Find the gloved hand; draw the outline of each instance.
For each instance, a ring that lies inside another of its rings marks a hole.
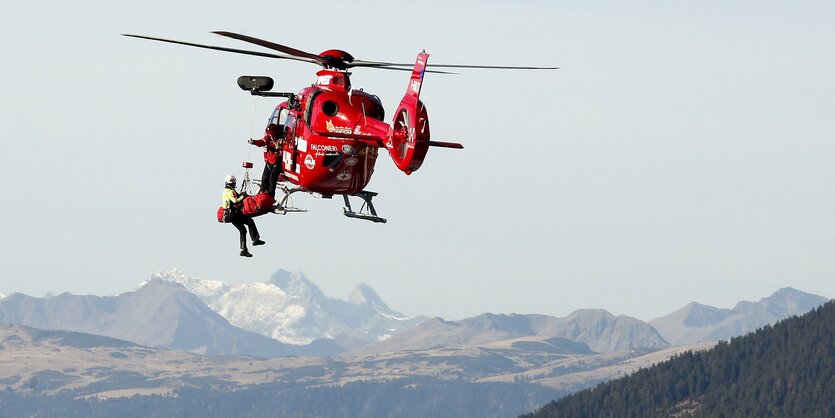
[[[247,140],[248,144],[252,144],[250,145],[254,144],[254,140],[251,138]]]

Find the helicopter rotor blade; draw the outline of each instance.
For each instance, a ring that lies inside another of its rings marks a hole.
[[[561,67],[552,67],[530,66],[504,66],[482,65],[469,65],[447,64],[427,64],[427,67],[456,68],[484,69],[488,69],[527,70],[556,70]]]
[[[226,31],[213,31],[212,33],[222,36],[231,38],[258,45],[266,48],[275,50],[290,55],[302,58],[306,58],[320,64],[326,64],[327,60],[320,56],[283,45],[249,36]]]
[[[472,69],[489,69],[512,70],[556,70],[561,68],[559,67],[525,66],[506,66],[484,65],[445,64],[427,64],[427,67],[453,68]],[[349,65],[355,67],[369,67],[373,68],[390,67],[405,67],[409,69],[415,64],[396,63],[380,62],[356,60]],[[434,72],[447,73],[440,71],[433,71],[427,70],[427,72]],[[455,75],[459,73],[451,73]]]
[[[508,66],[486,65],[447,64],[432,64],[428,63],[427,67],[453,68],[472,69],[495,69],[512,70],[516,69],[527,70],[556,70],[561,68],[559,67],[527,66]],[[388,63],[384,62],[360,61],[356,61],[352,64],[355,66],[364,66],[375,67],[379,66],[390,67],[407,67],[411,68],[414,64]]]
[[[355,67],[377,69],[389,70],[404,71],[412,71],[413,64],[410,64],[408,68],[400,68],[395,66],[391,66],[386,63],[368,62],[369,63],[361,62],[358,66],[355,61],[347,66],[353,68]],[[459,73],[437,70],[425,70],[425,72],[430,73],[446,74],[459,75]]]
[[[361,67],[408,67],[410,68],[414,66],[414,63],[409,64],[405,63],[396,63],[373,61],[359,60],[355,60],[349,64],[350,66]]]
[[[283,55],[224,47],[186,42],[140,35],[128,34],[122,34],[123,36],[169,43],[234,53],[268,58],[293,60],[311,63],[319,65],[327,65],[332,62],[321,56],[279,44],[245,35],[224,31],[214,31],[212,33],[254,44],[288,54]],[[556,70],[560,67],[519,66],[470,65],[452,64],[428,64],[427,67],[440,68],[485,69],[516,70]],[[347,68],[360,67],[402,71],[411,71],[414,64],[359,60],[342,63]],[[426,72],[444,74],[457,74],[459,73],[430,69],[426,68]]]
[[[288,54],[294,56],[308,58],[322,64],[329,64],[328,60],[318,55],[310,53],[280,44],[246,35],[225,31],[213,31],[212,33],[222,36],[231,38],[254,44]],[[362,67],[384,69],[404,71],[410,71],[414,64],[397,63],[357,60],[343,63],[347,68],[358,67]],[[444,74],[458,74],[456,73],[441,71],[427,71],[430,72]],[[409,67],[407,68],[395,68],[397,67]]]
[[[295,56],[283,55],[230,48],[215,46],[198,44],[194,43],[173,40],[132,34],[122,34],[123,36],[141,39],[151,40],[182,45],[227,52],[277,59],[286,59],[314,63],[318,64],[320,62],[317,61]]]
[[[454,68],[487,69],[513,69],[536,70],[555,70],[561,68],[559,67],[529,66],[508,66],[486,65],[449,64],[427,64],[427,67]],[[359,66],[376,67],[380,66],[385,67],[406,67],[411,68],[415,64],[401,63],[395,63],[356,60],[350,64],[353,66]]]

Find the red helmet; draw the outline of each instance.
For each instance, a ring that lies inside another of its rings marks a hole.
[[[266,131],[267,134],[272,134],[277,136],[281,134],[281,129],[279,125],[272,123],[267,126]]]

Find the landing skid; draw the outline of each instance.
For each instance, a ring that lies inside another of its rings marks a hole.
[[[371,199],[378,194],[375,192],[361,191],[351,195],[362,199],[363,203],[359,211],[353,211],[348,195],[342,195],[345,202],[345,207],[343,207],[343,212],[346,217],[371,221],[377,223],[387,223],[386,219],[378,216]],[[279,183],[276,189],[281,191],[283,195],[273,208],[272,212],[279,215],[285,215],[289,213],[298,213],[307,212],[307,209],[298,208],[293,206],[291,195],[298,192],[304,192],[318,197],[327,198],[331,198],[331,195],[321,195],[302,188],[288,188],[284,183]],[[254,179],[250,182],[258,187],[261,181]]]
[[[289,198],[293,193],[300,192],[306,192],[306,190],[299,188],[295,188],[291,189],[283,184],[279,184],[277,188],[280,188],[284,194],[280,201],[273,207],[273,213],[280,215],[284,215],[288,213],[300,213],[307,212],[307,209],[302,209],[292,206],[292,199]]]
[[[360,212],[354,212],[351,207],[348,195],[343,195],[344,200],[346,205],[343,209],[345,216],[358,219],[367,220],[377,223],[387,223],[386,219],[378,216],[374,207],[371,201],[373,197],[377,195],[377,192],[361,191],[353,195],[361,198],[364,202],[359,211]]]

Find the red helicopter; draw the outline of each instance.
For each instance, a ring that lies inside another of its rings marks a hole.
[[[268,125],[277,124],[284,134],[281,155],[282,172],[278,183],[284,195],[277,202],[269,196],[253,196],[244,202],[244,213],[255,216],[271,212],[280,214],[305,211],[288,206],[290,196],[297,192],[305,192],[326,198],[342,195],[345,203],[344,214],[349,217],[385,223],[386,219],[378,216],[371,200],[377,193],[365,190],[374,170],[379,148],[387,149],[397,168],[409,175],[420,168],[430,147],[463,149],[460,143],[432,141],[427,111],[420,97],[425,72],[452,74],[445,71],[427,69],[428,53],[420,52],[414,64],[357,60],[345,51],[334,49],[314,54],[261,39],[230,32],[216,30],[215,34],[261,46],[282,53],[277,54],[198,44],[139,35],[123,34],[124,36],[242,54],[278,59],[288,59],[312,63],[323,67],[317,74],[316,83],[297,92],[271,92],[274,82],[267,76],[240,76],[238,86],[256,96],[288,98],[285,102],[278,104],[270,117]],[[406,92],[396,110],[391,124],[384,122],[385,112],[378,96],[351,87],[349,69],[359,67],[412,72]],[[559,67],[530,67],[433,64],[431,68],[530,69],[555,69]],[[352,211],[349,196],[359,197],[364,203],[358,212]],[[250,180],[247,172],[243,187],[259,180]],[[244,163],[244,168],[251,169],[252,163]]]

